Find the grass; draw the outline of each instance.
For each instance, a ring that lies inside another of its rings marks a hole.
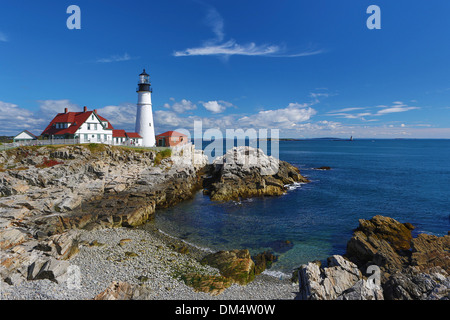
[[[163,159],[168,158],[172,155],[172,150],[170,149],[166,149],[157,153],[155,157],[154,162],[155,165],[159,165]]]
[[[101,144],[93,143],[89,143],[91,144],[87,144],[87,148],[93,153],[97,153],[105,151],[106,149],[105,145]]]

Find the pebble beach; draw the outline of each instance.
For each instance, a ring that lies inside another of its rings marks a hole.
[[[156,229],[151,231],[133,228],[115,228],[90,231],[81,230],[81,244],[80,252],[70,260],[71,265],[76,267],[79,272],[79,281],[77,285],[69,285],[65,282],[58,284],[49,280],[25,281],[18,285],[12,286],[2,285],[0,298],[8,300],[90,300],[110,286],[112,282],[125,282],[142,287],[145,293],[140,299],[153,300],[255,300],[294,300],[298,293],[298,285],[293,284],[289,279],[280,279],[264,273],[257,276],[254,281],[244,286],[233,284],[222,293],[215,296],[208,293],[196,292],[179,278],[179,274],[191,271],[211,275],[219,275],[219,271],[209,266],[200,264],[199,259],[210,252],[187,244]],[[187,253],[179,253],[173,248],[182,245],[188,248]]]

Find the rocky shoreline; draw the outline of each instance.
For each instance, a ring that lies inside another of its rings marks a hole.
[[[157,209],[168,207],[190,198],[201,189],[215,201],[226,201],[258,196],[276,196],[285,193],[290,183],[308,182],[294,166],[267,156],[256,149],[245,147],[235,148],[208,165],[207,158],[190,146],[176,151],[166,158],[154,151],[95,145],[79,146],[20,148],[0,153],[0,299],[232,299],[262,300],[267,299],[343,300],[366,299],[450,299],[450,236],[438,237],[422,235],[412,238],[412,225],[381,216],[361,221],[349,242],[345,256],[331,256],[326,267],[316,261],[303,265],[293,273],[292,279],[281,280],[267,275],[263,272],[276,258],[268,251],[252,257],[247,250],[208,252],[153,229],[138,227],[153,217]],[[379,270],[379,279],[373,280],[369,271]]]

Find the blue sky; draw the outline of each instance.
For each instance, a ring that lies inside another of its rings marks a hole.
[[[363,0],[221,1],[168,0],[164,1],[103,1],[97,0],[49,1],[21,1],[0,2],[0,135],[14,135],[25,129],[39,135],[52,117],[66,107],[74,111],[86,106],[96,110],[116,127],[133,131],[137,97],[135,90],[139,73],[145,68],[150,75],[154,90],[152,98],[157,132],[180,128],[192,129],[195,120],[202,120],[204,128],[279,129],[282,137],[312,138],[326,136],[372,138],[450,138],[450,1]],[[66,8],[73,3],[81,8],[81,30],[68,30]],[[381,8],[381,30],[368,30],[366,8],[373,3]]]

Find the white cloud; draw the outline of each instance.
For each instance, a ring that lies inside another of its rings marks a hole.
[[[136,104],[128,103],[124,103],[117,106],[112,105],[103,107],[97,109],[98,114],[103,117],[107,119],[115,129],[124,129],[134,131],[135,124],[136,120]]]
[[[260,56],[268,55],[277,53],[279,50],[278,46],[269,45],[265,45],[257,46],[254,42],[246,45],[241,45],[237,44],[234,40],[230,40],[226,42],[219,44],[214,44],[206,45],[202,47],[192,48],[185,49],[184,51],[176,51],[173,55],[177,57],[184,56],[195,56],[218,55],[231,56],[231,55]]]
[[[9,40],[5,33],[1,32],[0,33],[0,42],[8,42]]]
[[[58,113],[60,113],[64,112],[64,109],[67,108],[72,112],[81,111],[81,108],[77,105],[72,103],[67,99],[63,99],[61,100],[39,100],[37,101],[39,105],[40,109],[40,110],[45,117],[53,117]]]
[[[333,111],[328,112],[328,114],[340,113],[351,112],[349,111],[363,110],[367,108],[355,107],[353,108],[346,108]]]
[[[342,113],[334,113],[326,114],[332,116],[336,116],[340,118],[355,119],[359,119],[365,120],[364,117],[371,116],[372,114],[367,112],[363,113],[358,113],[354,114],[344,113],[340,112]]]
[[[387,114],[394,113],[404,112],[417,109],[421,109],[418,107],[408,107],[405,105],[394,105],[394,106],[386,108],[377,112],[377,115],[383,115]]]
[[[19,133],[24,130],[28,130],[35,134],[39,135],[41,132],[43,126],[46,125],[46,120],[40,117],[36,114],[29,110],[22,108],[15,104],[6,102],[0,101],[0,126],[1,130],[0,134],[5,135],[15,135]]]
[[[243,45],[237,44],[233,39],[223,43],[206,45],[202,47],[193,48],[189,48],[182,51],[178,51],[174,52],[174,56],[178,57],[185,56],[206,56],[210,55],[227,56],[239,55],[246,56],[257,56],[280,57],[298,57],[316,55],[324,52],[321,50],[313,50],[292,54],[283,53],[283,50],[278,45],[257,45],[253,42],[248,44]]]
[[[216,41],[223,41],[224,37],[224,21],[222,17],[216,9],[212,7],[211,6],[208,10],[206,18],[206,24],[211,27],[212,30],[216,37]]]
[[[380,105],[373,107],[381,110],[371,112],[371,108],[365,107],[352,107],[328,112],[326,115],[331,116],[335,116],[340,118],[355,119],[361,119],[362,121],[376,121],[372,119],[371,120],[367,120],[366,117],[374,117],[381,116],[393,113],[399,113],[408,111],[413,110],[419,109],[421,107],[409,106],[400,101],[394,101],[392,106]],[[365,112],[360,112],[354,113],[351,111],[357,111],[360,110],[365,110]]]
[[[245,44],[239,44],[233,39],[224,42],[225,35],[224,30],[224,21],[222,17],[215,8],[211,7],[210,6],[206,18],[206,23],[212,30],[216,38],[204,42],[203,46],[191,48],[179,51],[176,51],[172,54],[176,57],[191,56],[207,56],[211,55],[218,56],[227,57],[235,55],[250,56],[286,57],[298,57],[314,55],[322,53],[324,50],[312,50],[296,53],[288,53],[281,47],[277,45],[266,44],[258,45],[252,42]]]
[[[127,53],[126,53],[122,55],[115,55],[109,56],[111,57],[97,59],[95,62],[100,63],[106,63],[119,62],[132,60],[137,59],[136,57],[132,57]]]
[[[184,113],[184,112],[193,110],[197,109],[197,105],[188,100],[184,99],[183,98],[180,102],[176,102],[173,100],[175,99],[171,98],[172,101],[174,101],[174,103],[171,105],[167,103],[162,106],[165,108],[170,109],[178,113]]]
[[[221,101],[214,101],[202,102],[202,105],[209,111],[213,113],[221,113],[225,111],[228,108],[233,106],[234,105],[230,103],[225,101],[219,100]]]
[[[299,123],[307,121],[318,112],[306,104],[290,103],[286,108],[263,111],[253,115],[243,117],[237,120],[240,124],[248,127],[281,129],[292,128],[296,126]]]

